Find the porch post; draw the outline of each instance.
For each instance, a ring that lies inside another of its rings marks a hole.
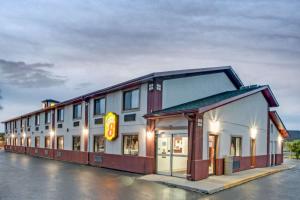
[[[203,114],[196,113],[196,114],[189,118],[188,123],[189,146],[188,159],[188,176],[187,178],[194,181],[204,179],[208,177],[208,162],[207,160],[203,160]]]
[[[145,164],[146,162],[145,169],[144,169],[146,174],[153,173],[155,173],[155,168],[156,164],[155,157],[155,120],[153,119],[149,119],[147,120],[146,137],[146,157]]]

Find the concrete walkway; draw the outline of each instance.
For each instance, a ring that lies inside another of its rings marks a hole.
[[[244,171],[235,173],[231,175],[214,176],[210,176],[210,177],[204,180],[198,181],[189,181],[183,178],[179,178],[175,177],[159,175],[155,174],[147,175],[141,177],[138,179],[157,182],[185,189],[202,193],[211,194],[230,188],[234,187],[253,180],[272,174],[285,170],[291,169],[295,167],[295,165],[287,164],[281,164],[283,165],[273,167],[261,168],[257,168]]]

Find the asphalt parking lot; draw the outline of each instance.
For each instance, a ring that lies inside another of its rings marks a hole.
[[[274,174],[216,194],[209,196],[152,182],[137,180],[140,175],[112,170],[68,163],[32,157],[25,155],[11,153],[7,153],[0,151],[0,200],[13,199],[85,199],[181,199],[179,200],[189,199],[270,199],[274,200],[279,199],[298,199],[300,195],[299,184],[300,186],[300,162],[294,162],[298,165],[294,169]]]

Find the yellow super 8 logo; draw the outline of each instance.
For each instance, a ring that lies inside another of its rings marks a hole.
[[[110,112],[106,114],[105,119],[104,135],[107,140],[112,141],[118,137],[118,115],[116,113]]]

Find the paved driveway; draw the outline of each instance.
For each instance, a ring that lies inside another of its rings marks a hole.
[[[70,200],[83,199],[161,199],[223,199],[299,199],[300,193],[299,187],[300,185],[300,165],[298,162],[296,168],[266,177],[229,190],[224,191],[211,196],[205,196],[200,194],[166,186],[156,183],[138,180],[139,175],[106,169],[90,167],[44,159],[35,158],[24,155],[0,152],[0,200],[9,199],[66,199]]]

